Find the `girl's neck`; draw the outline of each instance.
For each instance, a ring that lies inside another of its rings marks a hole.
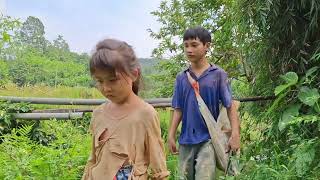
[[[131,93],[124,99],[122,100],[124,101],[118,102],[111,102],[110,106],[111,105],[114,108],[128,108],[133,107],[141,101],[139,97],[135,94],[133,92]]]

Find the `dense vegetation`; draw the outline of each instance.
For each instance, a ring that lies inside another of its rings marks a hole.
[[[201,0],[197,1],[187,0],[164,0],[153,14],[162,25],[159,31],[149,30],[151,36],[160,41],[159,47],[153,51],[154,59],[141,59],[145,76],[142,97],[170,97],[176,74],[187,66],[180,40],[185,29],[192,26],[204,26],[212,32],[213,38],[212,50],[208,54],[209,61],[224,68],[232,79],[233,91],[236,97],[276,95],[276,100],[244,103],[240,110],[241,116],[242,154],[241,158],[242,172],[238,179],[320,179],[320,143],[319,139],[320,129],[320,97],[319,93],[320,79],[320,18],[320,2],[316,0],[303,1],[259,0]],[[92,89],[92,83],[87,69],[88,55],[71,52],[67,43],[60,34],[52,43],[44,38],[44,25],[35,17],[29,17],[24,23],[9,16],[0,18],[0,78],[1,94],[10,95],[17,93],[32,96],[38,96],[31,91],[26,92],[28,88],[47,89],[65,89],[69,87],[86,89],[77,95],[70,93],[70,97],[96,98],[98,93]],[[43,108],[23,104],[14,105],[2,102],[0,112],[0,130],[2,134],[0,148],[0,179],[29,179],[45,177],[79,179],[89,151],[89,136],[86,130],[90,117],[89,113],[86,118],[66,122],[50,121],[41,123],[16,121],[11,118],[10,113],[19,111],[24,112],[34,108]],[[160,111],[164,141],[167,135],[169,111]],[[177,160],[174,156],[168,155],[168,165],[173,173],[171,179],[175,178]],[[64,97],[68,94],[60,93],[57,97]]]

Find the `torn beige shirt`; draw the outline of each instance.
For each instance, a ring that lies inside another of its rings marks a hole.
[[[160,123],[158,115],[154,108],[150,104],[144,103],[133,112],[116,120],[110,118],[106,112],[107,104],[102,104],[94,110],[92,120],[90,126],[90,130],[93,136],[92,147],[92,152],[85,169],[84,174],[82,179],[89,180],[98,180],[102,179],[107,180],[112,180],[121,166],[126,162],[134,166],[133,168],[130,179],[136,180],[137,179],[142,180],[149,179],[147,170],[149,166],[152,173],[151,179],[161,179],[170,176],[166,166],[166,162],[163,144],[161,137]],[[108,138],[102,141],[99,141],[99,136],[107,129]]]

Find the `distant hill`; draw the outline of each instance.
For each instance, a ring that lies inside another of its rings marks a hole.
[[[150,58],[139,58],[139,62],[140,62],[142,68],[142,72],[144,75],[148,75],[156,73],[158,71],[155,68],[155,66],[161,61],[156,59]]]

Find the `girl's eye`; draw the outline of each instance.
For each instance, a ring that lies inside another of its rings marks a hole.
[[[118,79],[114,78],[116,79],[111,79],[108,81],[113,82],[114,82]]]

